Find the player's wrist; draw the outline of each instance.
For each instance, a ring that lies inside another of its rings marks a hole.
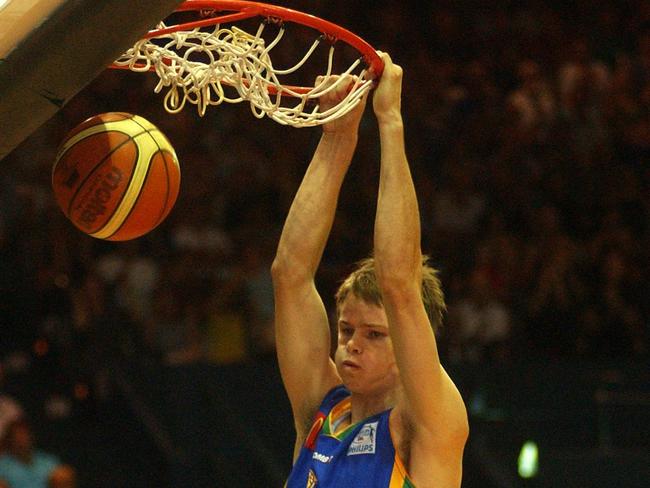
[[[389,111],[376,113],[377,122],[380,130],[385,129],[403,129],[403,120],[400,110],[391,110]]]
[[[321,138],[326,142],[341,143],[349,142],[352,143],[356,143],[358,139],[358,129],[352,130],[348,128],[330,129],[324,128]]]

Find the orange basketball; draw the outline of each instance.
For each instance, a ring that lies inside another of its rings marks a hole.
[[[52,183],[57,202],[65,215],[82,231],[97,238],[115,241],[129,240],[143,235],[155,228],[166,218],[176,201],[180,184],[180,168],[174,149],[163,133],[154,125],[142,117],[126,113],[111,112],[93,116],[76,127],[68,134],[59,149],[53,168]]]

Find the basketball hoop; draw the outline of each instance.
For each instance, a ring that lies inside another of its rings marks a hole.
[[[255,2],[232,0],[187,0],[167,19],[116,60],[111,67],[141,72],[153,71],[160,79],[154,90],[157,94],[165,88],[164,106],[169,113],[178,113],[189,103],[197,106],[198,114],[204,116],[208,106],[248,101],[256,118],[267,116],[281,124],[302,127],[324,124],[352,110],[373,86],[373,80],[382,74],[383,62],[372,46],[353,33],[335,24],[308,14],[282,7]],[[317,99],[350,77],[354,81],[345,98],[335,106],[321,111]],[[291,52],[303,47],[297,41],[312,37],[294,59],[288,59]],[[325,78],[335,74],[341,75],[334,84],[329,84]],[[278,60],[289,67],[277,68],[272,61],[271,54]],[[244,25],[250,18],[258,24],[247,31]],[[284,35],[305,28],[308,35]],[[316,75],[324,76],[323,80],[313,86]],[[183,20],[169,20],[176,15]]]

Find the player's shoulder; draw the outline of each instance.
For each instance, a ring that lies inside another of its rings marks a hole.
[[[329,389],[322,398],[319,403],[310,407],[305,406],[303,410],[306,414],[301,418],[295,419],[296,427],[299,437],[305,437],[313,428],[315,423],[325,418],[334,407],[350,396],[350,391],[344,385],[340,384]]]
[[[392,409],[390,419],[390,432],[397,458],[399,459],[406,473],[416,486],[429,486],[422,480],[444,480],[443,486],[459,486],[462,474],[462,462],[463,452],[466,436],[453,437],[439,436],[418,424],[404,409]],[[439,429],[444,432],[444,426]]]

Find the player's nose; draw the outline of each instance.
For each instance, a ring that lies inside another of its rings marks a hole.
[[[349,339],[346,344],[346,348],[349,353],[359,353],[362,351],[359,339],[356,334],[356,331]]]

